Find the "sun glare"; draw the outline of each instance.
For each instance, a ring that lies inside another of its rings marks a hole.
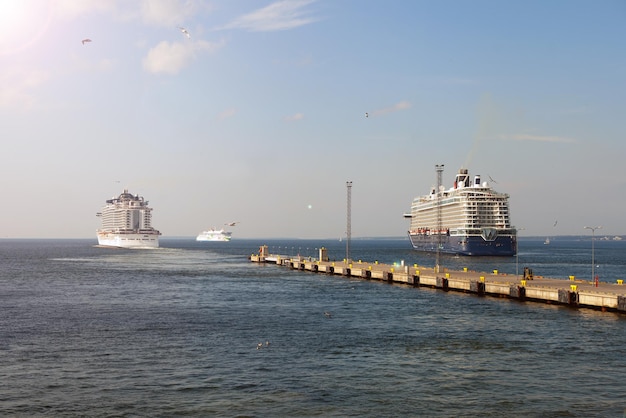
[[[51,13],[50,0],[0,0],[0,54],[4,54],[16,52],[28,47],[37,41],[45,32],[50,22]]]

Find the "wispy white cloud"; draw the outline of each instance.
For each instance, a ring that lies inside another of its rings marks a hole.
[[[53,4],[56,16],[62,19],[71,20],[91,14],[96,13],[116,13],[118,6],[116,1],[80,0],[56,0]]]
[[[577,141],[571,138],[554,136],[545,136],[525,134],[516,134],[514,135],[501,135],[500,139],[506,140],[523,141],[549,142],[564,143],[573,143]]]
[[[442,84],[451,85],[474,85],[479,84],[478,80],[469,78],[461,77],[450,76],[448,77],[438,77],[437,76],[436,81]]]
[[[580,107],[575,107],[563,109],[560,113],[562,114],[569,115],[573,115],[586,114],[591,113],[591,108],[588,106],[578,106]]]
[[[197,13],[201,6],[201,2],[188,0],[143,0],[141,7],[141,16],[143,21],[150,24],[172,26],[181,24],[187,19]]]
[[[224,120],[233,117],[237,112],[238,111],[234,108],[229,108],[219,113],[217,117],[220,120]]]
[[[96,61],[89,60],[78,54],[72,54],[70,58],[76,69],[80,71],[87,72],[92,72],[105,73],[113,71],[117,66],[117,64],[115,60],[107,58],[102,58]]]
[[[281,0],[246,15],[237,18],[228,24],[217,29],[242,29],[254,32],[288,30],[309,24],[318,20],[318,19],[310,16],[310,12],[306,7],[310,4],[315,2],[315,0]]]
[[[46,71],[38,70],[24,71],[24,69],[14,68],[0,72],[0,108],[27,109],[34,107],[37,101],[33,92],[38,87],[46,82],[50,79],[50,74]]]
[[[53,4],[56,16],[65,20],[72,20],[93,14],[107,14],[120,21],[138,21],[155,26],[175,26],[180,25],[200,11],[209,11],[213,8],[205,1],[181,0],[144,0],[138,1],[116,0],[54,0]]]
[[[368,117],[374,117],[381,116],[386,114],[395,112],[408,109],[411,107],[411,103],[407,101],[402,101],[392,106],[376,110],[372,112],[368,112]]]
[[[162,41],[155,47],[150,50],[143,61],[143,66],[146,71],[156,74],[176,74],[189,65],[196,57],[196,53],[203,52],[212,52],[222,47],[224,43],[223,41],[213,43],[205,41],[183,42],[172,42]]]
[[[300,56],[299,58],[291,59],[277,59],[273,60],[273,63],[281,66],[308,67],[316,63],[311,53]]]
[[[288,116],[287,116],[283,119],[286,121],[294,121],[301,120],[304,118],[304,114],[302,113],[296,113],[296,114]]]

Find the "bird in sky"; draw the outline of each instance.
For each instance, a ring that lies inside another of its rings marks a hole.
[[[81,41],[83,45],[87,42],[92,42],[92,40],[88,38],[84,39]]]
[[[190,35],[188,31],[183,27],[179,27],[180,31],[189,39],[190,39]]]
[[[228,222],[230,223],[225,223],[225,225],[230,226],[234,226],[238,223],[240,222]]]
[[[367,118],[368,118],[368,114],[366,111],[365,116]]]

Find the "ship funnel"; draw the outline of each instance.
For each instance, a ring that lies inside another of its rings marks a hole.
[[[480,186],[481,182],[480,175],[476,175],[474,181],[475,186]]]
[[[469,187],[470,185],[470,178],[467,169],[460,169],[458,174],[456,176],[455,183],[458,188]]]

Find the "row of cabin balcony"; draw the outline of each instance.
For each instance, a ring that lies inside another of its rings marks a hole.
[[[463,216],[446,216],[442,215],[441,220],[447,223],[454,222],[465,222],[469,221],[472,222],[483,219],[483,220],[500,221],[505,222],[510,221],[509,215],[473,214],[475,215]],[[413,219],[420,223],[427,222],[431,222],[435,221],[440,218],[436,216],[417,216],[413,218]]]
[[[467,210],[467,208],[475,207],[494,208],[508,208],[508,204],[504,201],[500,202],[495,202],[490,201],[486,202],[473,202],[465,203],[462,205],[454,205],[453,209],[460,208]],[[450,202],[442,201],[440,202],[433,202],[429,204],[425,205],[412,205],[412,210],[423,211],[431,210],[439,208],[445,209],[449,209],[455,202]]]

